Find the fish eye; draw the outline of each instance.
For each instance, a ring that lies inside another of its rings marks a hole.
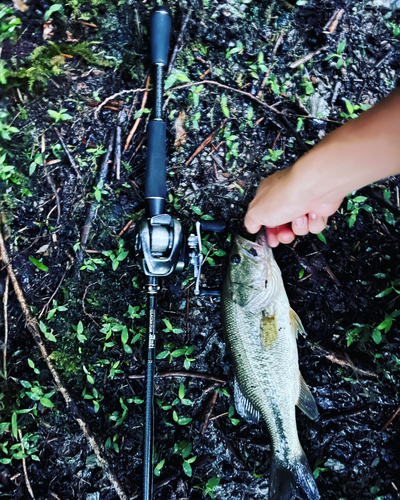
[[[267,288],[268,284],[268,280],[265,280],[265,288]]]
[[[259,255],[258,254],[255,248],[253,246],[249,251],[249,253],[255,257]]]
[[[241,259],[239,255],[237,254],[236,254],[232,256],[231,259],[230,258],[232,264],[236,265],[240,263]]]

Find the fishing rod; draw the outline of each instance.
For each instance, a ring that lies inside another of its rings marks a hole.
[[[196,233],[190,235],[187,240],[183,233],[181,221],[164,212],[167,193],[166,182],[166,124],[163,120],[164,73],[168,60],[169,41],[171,28],[171,16],[167,8],[160,6],[153,11],[150,22],[151,34],[151,59],[154,94],[154,102],[152,116],[148,126],[147,167],[146,165],[145,194],[146,214],[138,224],[135,243],[135,256],[142,270],[148,278],[147,286],[147,304],[148,308],[147,327],[147,354],[145,400],[144,451],[143,500],[151,500],[153,496],[153,456],[154,434],[154,388],[156,341],[157,297],[160,278],[183,271],[189,263],[194,267],[195,286],[194,295],[219,295],[219,291],[200,288],[200,278],[203,259],[200,229],[220,233],[226,228],[223,221],[209,220],[196,223]]]

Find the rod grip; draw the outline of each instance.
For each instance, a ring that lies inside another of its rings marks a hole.
[[[151,64],[161,64],[166,66],[168,61],[168,53],[170,36],[171,26],[171,17],[168,9],[163,6],[159,6],[154,12],[151,17]]]
[[[164,207],[164,201],[166,198],[166,124],[161,120],[151,120],[148,125],[148,141],[147,162],[145,188],[145,196],[150,206],[154,205],[161,208],[155,210],[160,213],[150,213],[149,216],[159,215],[162,211]],[[155,203],[152,199],[159,200]],[[149,212],[155,212],[151,208]]]

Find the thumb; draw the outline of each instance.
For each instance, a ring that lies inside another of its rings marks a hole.
[[[257,221],[253,219],[252,215],[248,213],[247,213],[244,220],[244,225],[247,231],[251,234],[253,234],[259,231],[262,225]]]

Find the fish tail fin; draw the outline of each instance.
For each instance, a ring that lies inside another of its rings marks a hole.
[[[292,462],[282,461],[274,454],[272,460],[270,478],[270,489],[269,500],[291,500],[299,498],[303,500],[320,500],[320,495],[306,457],[303,451],[302,455]]]

